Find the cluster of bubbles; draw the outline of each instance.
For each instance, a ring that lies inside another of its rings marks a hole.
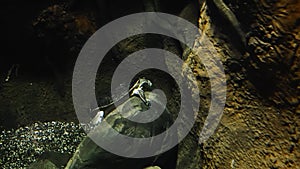
[[[72,123],[53,121],[52,122],[36,123],[29,126],[21,127],[17,129],[13,130],[5,130],[1,131],[0,136],[0,166],[3,168],[25,168],[35,161],[37,161],[39,156],[46,152],[56,152],[64,154],[72,154],[76,149],[79,144],[85,135],[86,135],[79,125]]]

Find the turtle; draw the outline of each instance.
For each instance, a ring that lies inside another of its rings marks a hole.
[[[150,106],[150,102],[146,99],[146,97],[144,93],[146,87],[146,89],[150,89],[152,86],[152,82],[144,77],[142,77],[137,80],[131,88],[127,91],[125,85],[121,83],[119,87],[115,89],[117,94],[119,95],[112,95],[112,99],[108,99],[108,103],[100,105],[101,106],[91,109],[90,110],[90,114],[94,115],[89,122],[90,123],[81,123],[81,125],[84,129],[84,130],[88,132],[101,122],[105,114],[110,114],[106,111],[108,111],[112,108],[109,108],[120,104],[124,101],[126,97],[124,96],[131,96],[129,97],[135,96],[139,97],[144,103],[145,105],[149,107]]]
[[[92,138],[96,137],[100,139],[111,140],[116,139],[115,135],[109,132],[109,127],[111,127],[119,133],[130,137],[139,138],[145,138],[154,136],[166,131],[174,122],[172,114],[168,110],[162,103],[159,95],[153,92],[144,92],[145,95],[151,104],[151,106],[163,106],[164,110],[157,119],[149,123],[138,123],[128,119],[127,117],[132,117],[137,116],[141,113],[157,113],[155,108],[153,111],[146,111],[150,108],[145,104],[141,98],[134,95],[107,115],[103,120],[110,125],[104,126],[96,126],[93,130],[89,132],[87,137],[85,137],[78,147],[72,158],[69,161],[65,169],[112,169],[122,169],[126,168],[137,169],[142,169],[151,166],[157,166],[169,169],[176,168],[177,154],[177,146],[175,146],[169,150],[160,154],[151,157],[143,158],[135,158],[135,154],[128,154],[128,157],[123,157],[110,152],[96,144]],[[124,146],[124,151],[126,151],[128,147]],[[130,145],[131,148],[136,145]],[[134,157],[134,158],[128,158],[130,156]],[[177,141],[176,139],[171,141]]]

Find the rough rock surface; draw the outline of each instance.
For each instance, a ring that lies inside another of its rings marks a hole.
[[[296,168],[300,166],[299,160],[300,156],[299,139],[299,106],[299,83],[298,79],[299,59],[299,54],[298,50],[299,42],[298,34],[299,30],[299,25],[297,21],[299,10],[295,7],[298,1],[278,1],[274,2],[260,1],[226,1],[239,20],[244,31],[248,33],[246,50],[237,50],[239,46],[232,42],[234,29],[226,28],[222,27],[223,24],[229,24],[220,15],[216,14],[216,9],[206,4],[202,7],[201,13],[199,21],[200,29],[206,33],[211,39],[219,52],[219,56],[223,61],[227,75],[227,99],[224,113],[218,128],[214,135],[206,142],[198,147],[199,155],[191,159],[191,162],[185,164],[185,168]],[[190,55],[187,61],[194,70],[195,75],[199,76],[199,86],[201,87],[208,83],[207,76],[204,69],[194,56]],[[194,140],[194,146],[188,142],[184,145],[190,149],[195,148],[196,144]],[[198,166],[193,162],[197,160]],[[179,159],[184,157],[184,153]]]

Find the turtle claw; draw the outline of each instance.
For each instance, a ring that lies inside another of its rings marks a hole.
[[[152,86],[152,82],[151,81],[144,78],[141,78],[134,84],[132,92],[130,95],[131,96],[136,96],[140,98],[146,106],[150,107],[151,106],[150,101],[146,99],[146,97],[144,93],[143,87],[146,85],[148,85],[150,87]]]

